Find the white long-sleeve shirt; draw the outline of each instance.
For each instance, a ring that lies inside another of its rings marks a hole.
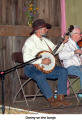
[[[55,50],[56,45],[55,45],[48,39],[44,37],[41,38],[41,39],[34,34],[28,38],[24,44],[23,49],[22,47],[23,58],[24,62],[26,62],[33,59],[33,57],[34,59],[37,54],[38,53],[45,50],[48,51],[49,51],[49,46],[53,52],[54,48]],[[63,47],[63,43],[62,43],[58,50],[57,50],[55,54],[59,53],[59,52]],[[40,64],[41,63],[41,59],[36,60],[38,61],[33,62],[33,64]]]
[[[60,50],[59,56],[60,60],[63,60],[63,64],[65,68],[66,68],[70,66],[74,66],[72,65],[77,66],[82,65],[81,60],[82,60],[82,56],[77,55],[79,54],[74,54],[74,51],[78,49],[76,44],[70,37],[67,43],[66,42],[62,50],[61,52]]]

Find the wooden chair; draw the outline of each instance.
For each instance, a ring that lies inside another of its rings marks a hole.
[[[14,95],[13,103],[18,102],[24,102],[25,101],[28,108],[29,108],[29,106],[27,98],[32,98],[30,99],[34,102],[37,96],[41,96],[43,95],[39,93],[40,91],[41,90],[37,87],[36,93],[32,95],[33,94],[27,95],[25,93],[24,86],[28,84],[29,82],[33,81],[33,80],[25,75],[23,71],[22,70],[22,74],[21,76],[18,69],[16,69],[16,72],[20,86],[20,87],[15,96]],[[23,63],[23,59],[22,52],[16,52],[12,53],[12,59],[14,63],[14,67],[15,66],[19,64]],[[18,96],[21,91],[23,94],[24,100],[23,101],[17,100],[17,96]],[[24,79],[25,81],[22,83],[22,82]]]

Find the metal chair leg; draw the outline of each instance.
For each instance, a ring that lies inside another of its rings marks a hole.
[[[29,106],[26,98],[25,95],[23,88],[23,87],[25,84],[24,82],[24,85],[22,85],[19,74],[16,68],[16,72],[19,80],[20,86],[21,86],[14,99],[14,103],[15,101],[17,96],[21,89],[23,94],[27,107],[29,108]],[[32,79],[28,78],[30,79],[26,82],[28,82]]]
[[[79,98],[78,97],[76,92],[75,94],[75,91],[73,89],[72,84],[78,80],[78,77],[76,80],[71,83],[69,79],[69,87],[66,89],[68,89],[70,86],[75,96],[78,103],[80,102]]]

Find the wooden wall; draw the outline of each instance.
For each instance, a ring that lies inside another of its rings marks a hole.
[[[1,24],[6,25],[6,24],[8,25],[12,25],[10,24],[15,25],[27,25],[27,20],[26,15],[25,15],[23,10],[25,2],[26,1],[28,0],[0,0],[0,24],[3,25]],[[54,25],[59,27],[60,25],[60,9],[59,4],[60,6],[60,0],[36,0],[37,6],[39,8],[38,13],[39,11],[39,16],[37,17],[45,19],[46,21],[50,23],[54,26]]]
[[[11,57],[13,52],[20,51],[22,50],[22,47],[25,41],[28,36],[28,34],[22,35],[22,31],[24,34],[24,29],[23,31],[22,28],[26,27],[29,29],[27,25],[27,20],[25,15],[23,11],[24,4],[26,0],[0,0],[0,71],[9,69],[9,68],[13,67],[13,62]],[[51,40],[55,43],[57,42],[57,38],[60,34],[60,17],[61,19],[60,12],[60,0],[35,0],[37,1],[37,5],[39,9],[39,14],[38,18],[42,18],[53,25],[53,31],[51,31],[50,36]],[[19,84],[17,79],[16,74],[17,73],[13,72],[5,76],[5,102],[7,103],[12,102],[12,101],[17,89],[18,89]],[[18,26],[21,27],[20,29],[22,30],[21,33],[20,32],[17,28],[16,32],[12,27],[14,26],[16,30],[17,25]],[[12,26],[11,29],[5,28],[6,26],[4,25],[7,25]],[[0,82],[0,99],[1,97],[1,80]],[[32,92],[33,83],[29,91]],[[14,30],[15,32],[13,32]],[[27,31],[28,33],[28,30]],[[13,34],[14,33],[16,34]],[[28,92],[28,89],[27,90]]]

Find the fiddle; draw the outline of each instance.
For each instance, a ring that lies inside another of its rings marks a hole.
[[[82,38],[79,42],[78,40],[78,43],[77,43],[79,47],[82,47]]]

